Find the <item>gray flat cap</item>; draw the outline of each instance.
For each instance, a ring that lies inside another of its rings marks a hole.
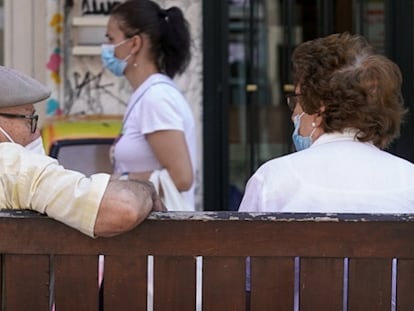
[[[49,97],[51,93],[49,89],[41,83],[25,74],[13,69],[2,66],[0,66],[0,107],[10,107],[36,103]]]

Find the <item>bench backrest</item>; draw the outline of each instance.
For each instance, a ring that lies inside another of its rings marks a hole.
[[[0,213],[0,241],[2,289],[0,299],[4,310],[49,310],[51,303],[55,302],[57,311],[98,310],[101,302],[105,311],[134,310],[147,310],[148,256],[153,255],[153,310],[196,310],[197,303],[202,305],[202,311],[233,310],[293,310],[295,302],[300,310],[390,310],[393,296],[398,310],[414,310],[414,220],[412,215],[337,215],[315,214],[253,214],[232,212],[154,213],[143,223],[132,231],[113,238],[92,239],[58,222],[34,213],[5,211]],[[104,255],[104,286],[100,289],[98,285],[98,257]],[[250,281],[246,281],[246,257],[250,258]],[[202,276],[195,266],[202,261]],[[251,293],[246,292],[246,285],[251,287]]]

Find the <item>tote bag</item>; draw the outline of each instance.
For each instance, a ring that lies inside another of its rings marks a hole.
[[[153,172],[148,180],[153,183],[156,190],[164,204],[169,211],[194,211],[194,210],[177,189],[168,172],[166,169],[152,171]]]

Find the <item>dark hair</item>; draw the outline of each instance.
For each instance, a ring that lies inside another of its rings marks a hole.
[[[322,118],[322,125],[325,132],[329,133],[337,131],[341,132],[347,128],[353,128],[357,130],[357,139],[364,142],[372,141],[377,147],[386,148],[400,133],[400,126],[405,112],[401,91],[402,77],[400,70],[397,65],[384,56],[375,53],[373,47],[362,36],[343,33],[328,36],[303,43],[296,48],[293,54],[293,62],[295,82],[300,88],[302,109],[309,114],[319,113]]]
[[[158,4],[150,0],[129,0],[113,8],[110,15],[114,17],[119,21],[120,28],[124,33],[127,38],[135,35],[141,33],[147,34],[151,43],[151,52],[160,70],[172,78],[177,74],[183,73],[189,63],[191,58],[190,45],[191,40],[190,37],[189,25],[182,12],[178,7],[171,7],[165,10],[161,8]]]

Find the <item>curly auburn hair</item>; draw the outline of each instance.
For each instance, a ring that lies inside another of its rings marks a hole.
[[[393,62],[384,56],[375,53],[373,47],[362,36],[343,33],[320,38],[300,44],[295,50],[292,57],[295,83],[300,87],[301,99],[301,105],[304,111],[309,114],[319,114],[322,118],[322,127],[326,133],[341,132],[347,128],[357,129],[356,139],[363,142],[371,142],[378,147],[384,149],[400,134],[400,126],[405,113],[401,91],[402,77],[399,67]]]

